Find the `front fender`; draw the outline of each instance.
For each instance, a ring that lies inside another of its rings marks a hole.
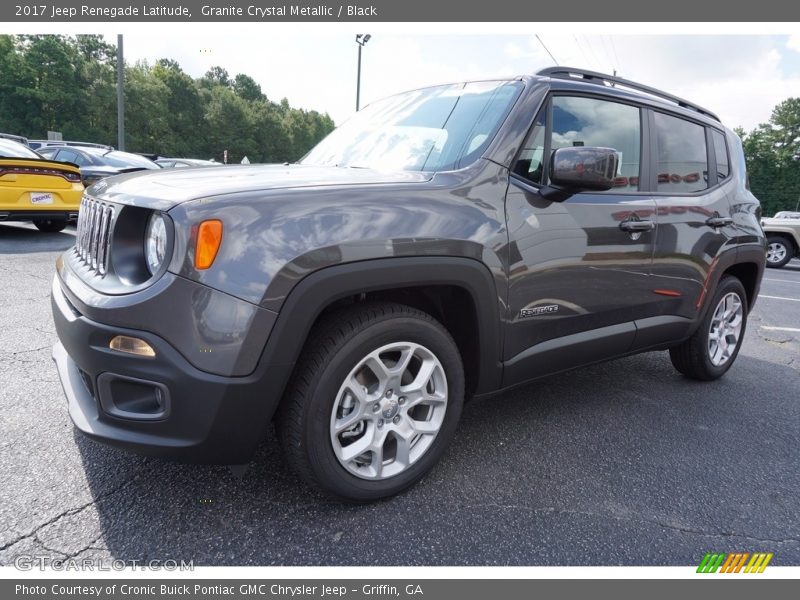
[[[288,294],[267,342],[262,362],[268,366],[291,366],[297,361],[314,322],[324,309],[337,300],[356,294],[384,290],[426,286],[447,285],[461,288],[468,293],[473,302],[478,321],[475,333],[481,350],[477,378],[476,395],[499,388],[502,373],[501,368],[500,307],[502,302],[489,269],[478,260],[456,257],[400,257],[356,262],[321,269],[302,279]]]

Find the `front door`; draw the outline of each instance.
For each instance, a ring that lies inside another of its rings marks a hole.
[[[513,168],[506,200],[506,215],[510,241],[508,264],[509,283],[507,325],[504,350],[506,385],[624,353],[632,347],[636,332],[634,320],[651,316],[659,304],[652,291],[650,272],[657,230],[655,199],[646,193],[639,193],[642,139],[642,110],[636,106],[596,97],[553,95],[537,119]],[[567,146],[597,146],[614,148],[619,154],[619,167],[614,189],[604,192],[578,193],[561,202],[547,200],[539,192],[547,182],[546,166],[554,149]]]

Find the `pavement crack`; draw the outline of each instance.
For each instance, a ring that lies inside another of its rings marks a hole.
[[[738,538],[766,544],[787,544],[800,543],[800,538],[775,539],[723,531],[706,531],[701,529],[676,525],[656,519],[645,517],[639,514],[623,514],[611,512],[604,513],[598,512],[559,509],[552,507],[539,508],[523,505],[511,504],[507,505],[501,504],[479,504],[462,506],[463,508],[478,509],[494,508],[502,510],[524,510],[536,514],[555,514],[608,519],[609,518],[619,521],[626,521],[652,524],[664,528],[684,533],[709,537]]]
[[[49,547],[42,543],[37,534],[36,539],[42,547],[51,552],[62,555],[64,558],[61,560],[67,561],[73,559],[88,550],[93,548],[96,543],[104,537],[102,533],[95,538],[88,544],[79,550],[70,554],[61,550]]]
[[[21,355],[26,354],[37,352],[51,348],[51,345],[47,345],[32,349],[22,350],[14,352],[0,352],[0,356],[8,356],[12,357]]]
[[[94,498],[90,501],[78,507],[74,507],[66,510],[58,514],[52,518],[36,526],[32,530],[13,539],[0,547],[0,551],[4,551],[18,543],[28,539],[32,538],[41,543],[38,537],[39,532],[63,518],[77,514],[85,510],[93,505],[97,504],[122,491],[154,469],[149,469],[124,482],[115,488]],[[96,539],[91,543],[96,543]],[[64,554],[58,550],[59,554]]]
[[[59,555],[62,557],[67,558],[67,554],[60,550],[50,547],[46,544],[39,538],[38,534],[33,536],[39,546],[51,553]]]

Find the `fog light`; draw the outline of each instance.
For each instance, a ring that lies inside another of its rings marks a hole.
[[[118,335],[113,338],[109,344],[109,348],[116,351],[147,357],[155,357],[155,351],[148,343],[140,339],[128,336]]]

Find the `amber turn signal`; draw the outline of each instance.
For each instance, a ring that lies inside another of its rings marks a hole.
[[[109,348],[116,351],[150,358],[155,357],[155,351],[147,342],[142,339],[121,335],[113,337],[109,344]]]
[[[197,239],[195,253],[195,268],[199,270],[208,269],[214,262],[222,240],[223,228],[223,223],[219,220],[209,220],[201,222],[197,231]]]

